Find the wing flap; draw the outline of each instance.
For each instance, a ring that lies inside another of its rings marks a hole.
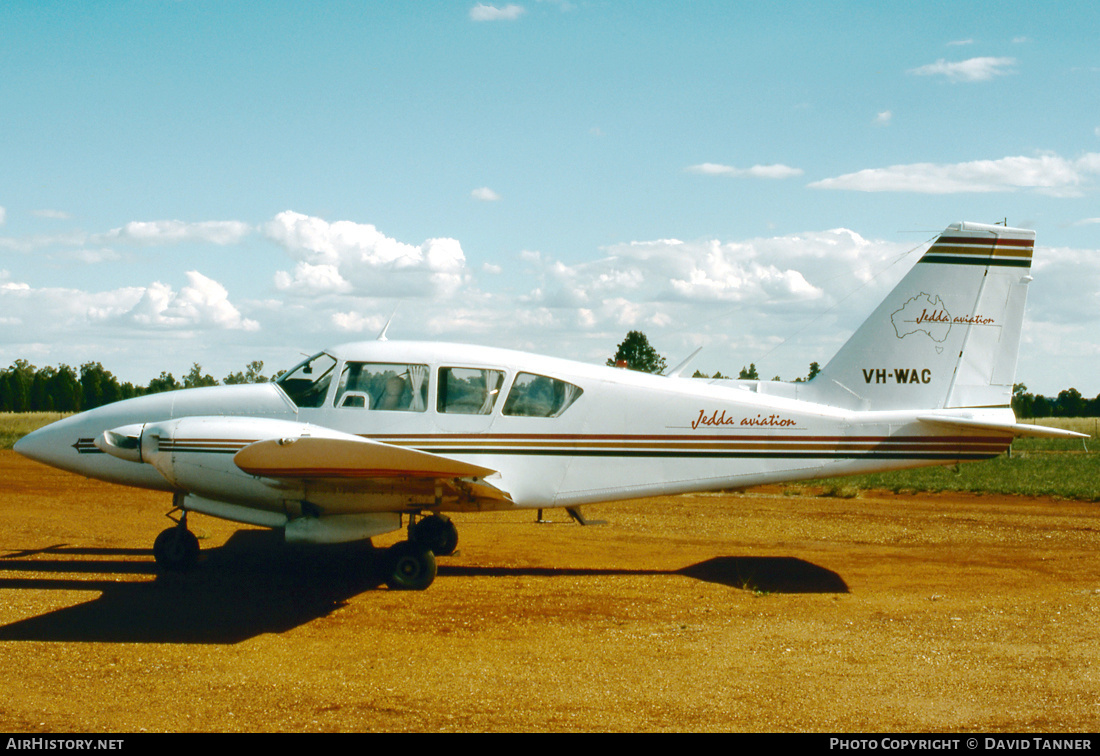
[[[235,454],[234,463],[246,473],[263,477],[304,479],[421,478],[482,478],[497,472],[491,469],[433,454],[366,439],[342,439],[301,436],[297,437],[263,440],[246,446]]]

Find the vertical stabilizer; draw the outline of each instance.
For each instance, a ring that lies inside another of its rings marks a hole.
[[[1031,230],[961,222],[948,227],[811,384],[819,400],[851,408],[872,410],[969,407],[1002,407],[1010,405],[1035,233]]]

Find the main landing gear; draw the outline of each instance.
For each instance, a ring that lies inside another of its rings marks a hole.
[[[187,513],[184,509],[182,514],[176,525],[161,532],[155,540],[153,550],[157,566],[162,570],[176,572],[185,571],[194,567],[197,563],[200,550],[198,540],[187,528]]]
[[[456,551],[458,540],[457,528],[449,518],[437,514],[423,518],[409,526],[409,540],[396,543],[387,550],[385,563],[386,573],[385,582],[392,590],[424,590],[431,585],[437,573],[436,556],[449,556]]]
[[[386,551],[384,559],[384,581],[393,590],[424,590],[430,586],[437,574],[436,556],[449,556],[456,552],[458,541],[457,528],[451,520],[443,515],[435,514],[412,522],[408,529],[409,539],[396,543]],[[198,540],[187,526],[187,511],[176,507],[182,513],[175,525],[161,532],[155,540],[153,549],[157,567],[165,572],[180,572],[189,570],[197,564],[200,550]]]

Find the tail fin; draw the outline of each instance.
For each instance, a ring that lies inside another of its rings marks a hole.
[[[811,383],[821,401],[857,409],[924,409],[1009,406],[1016,367],[1035,231],[972,223],[958,223],[948,227],[883,302]]]

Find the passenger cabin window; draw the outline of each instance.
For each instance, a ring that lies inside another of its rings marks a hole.
[[[439,413],[487,415],[491,413],[503,382],[504,373],[500,370],[465,368],[440,368],[437,407]]]
[[[422,412],[426,410],[427,402],[429,369],[426,365],[347,362],[344,367],[338,385],[335,401],[336,407],[378,410]]]
[[[321,353],[309,358],[279,378],[276,382],[293,402],[300,408],[316,408],[321,406],[325,400],[337,360],[327,354]]]
[[[513,383],[504,406],[503,414],[509,416],[558,418],[583,393],[582,389],[572,384],[545,376],[527,373],[519,373]]]

